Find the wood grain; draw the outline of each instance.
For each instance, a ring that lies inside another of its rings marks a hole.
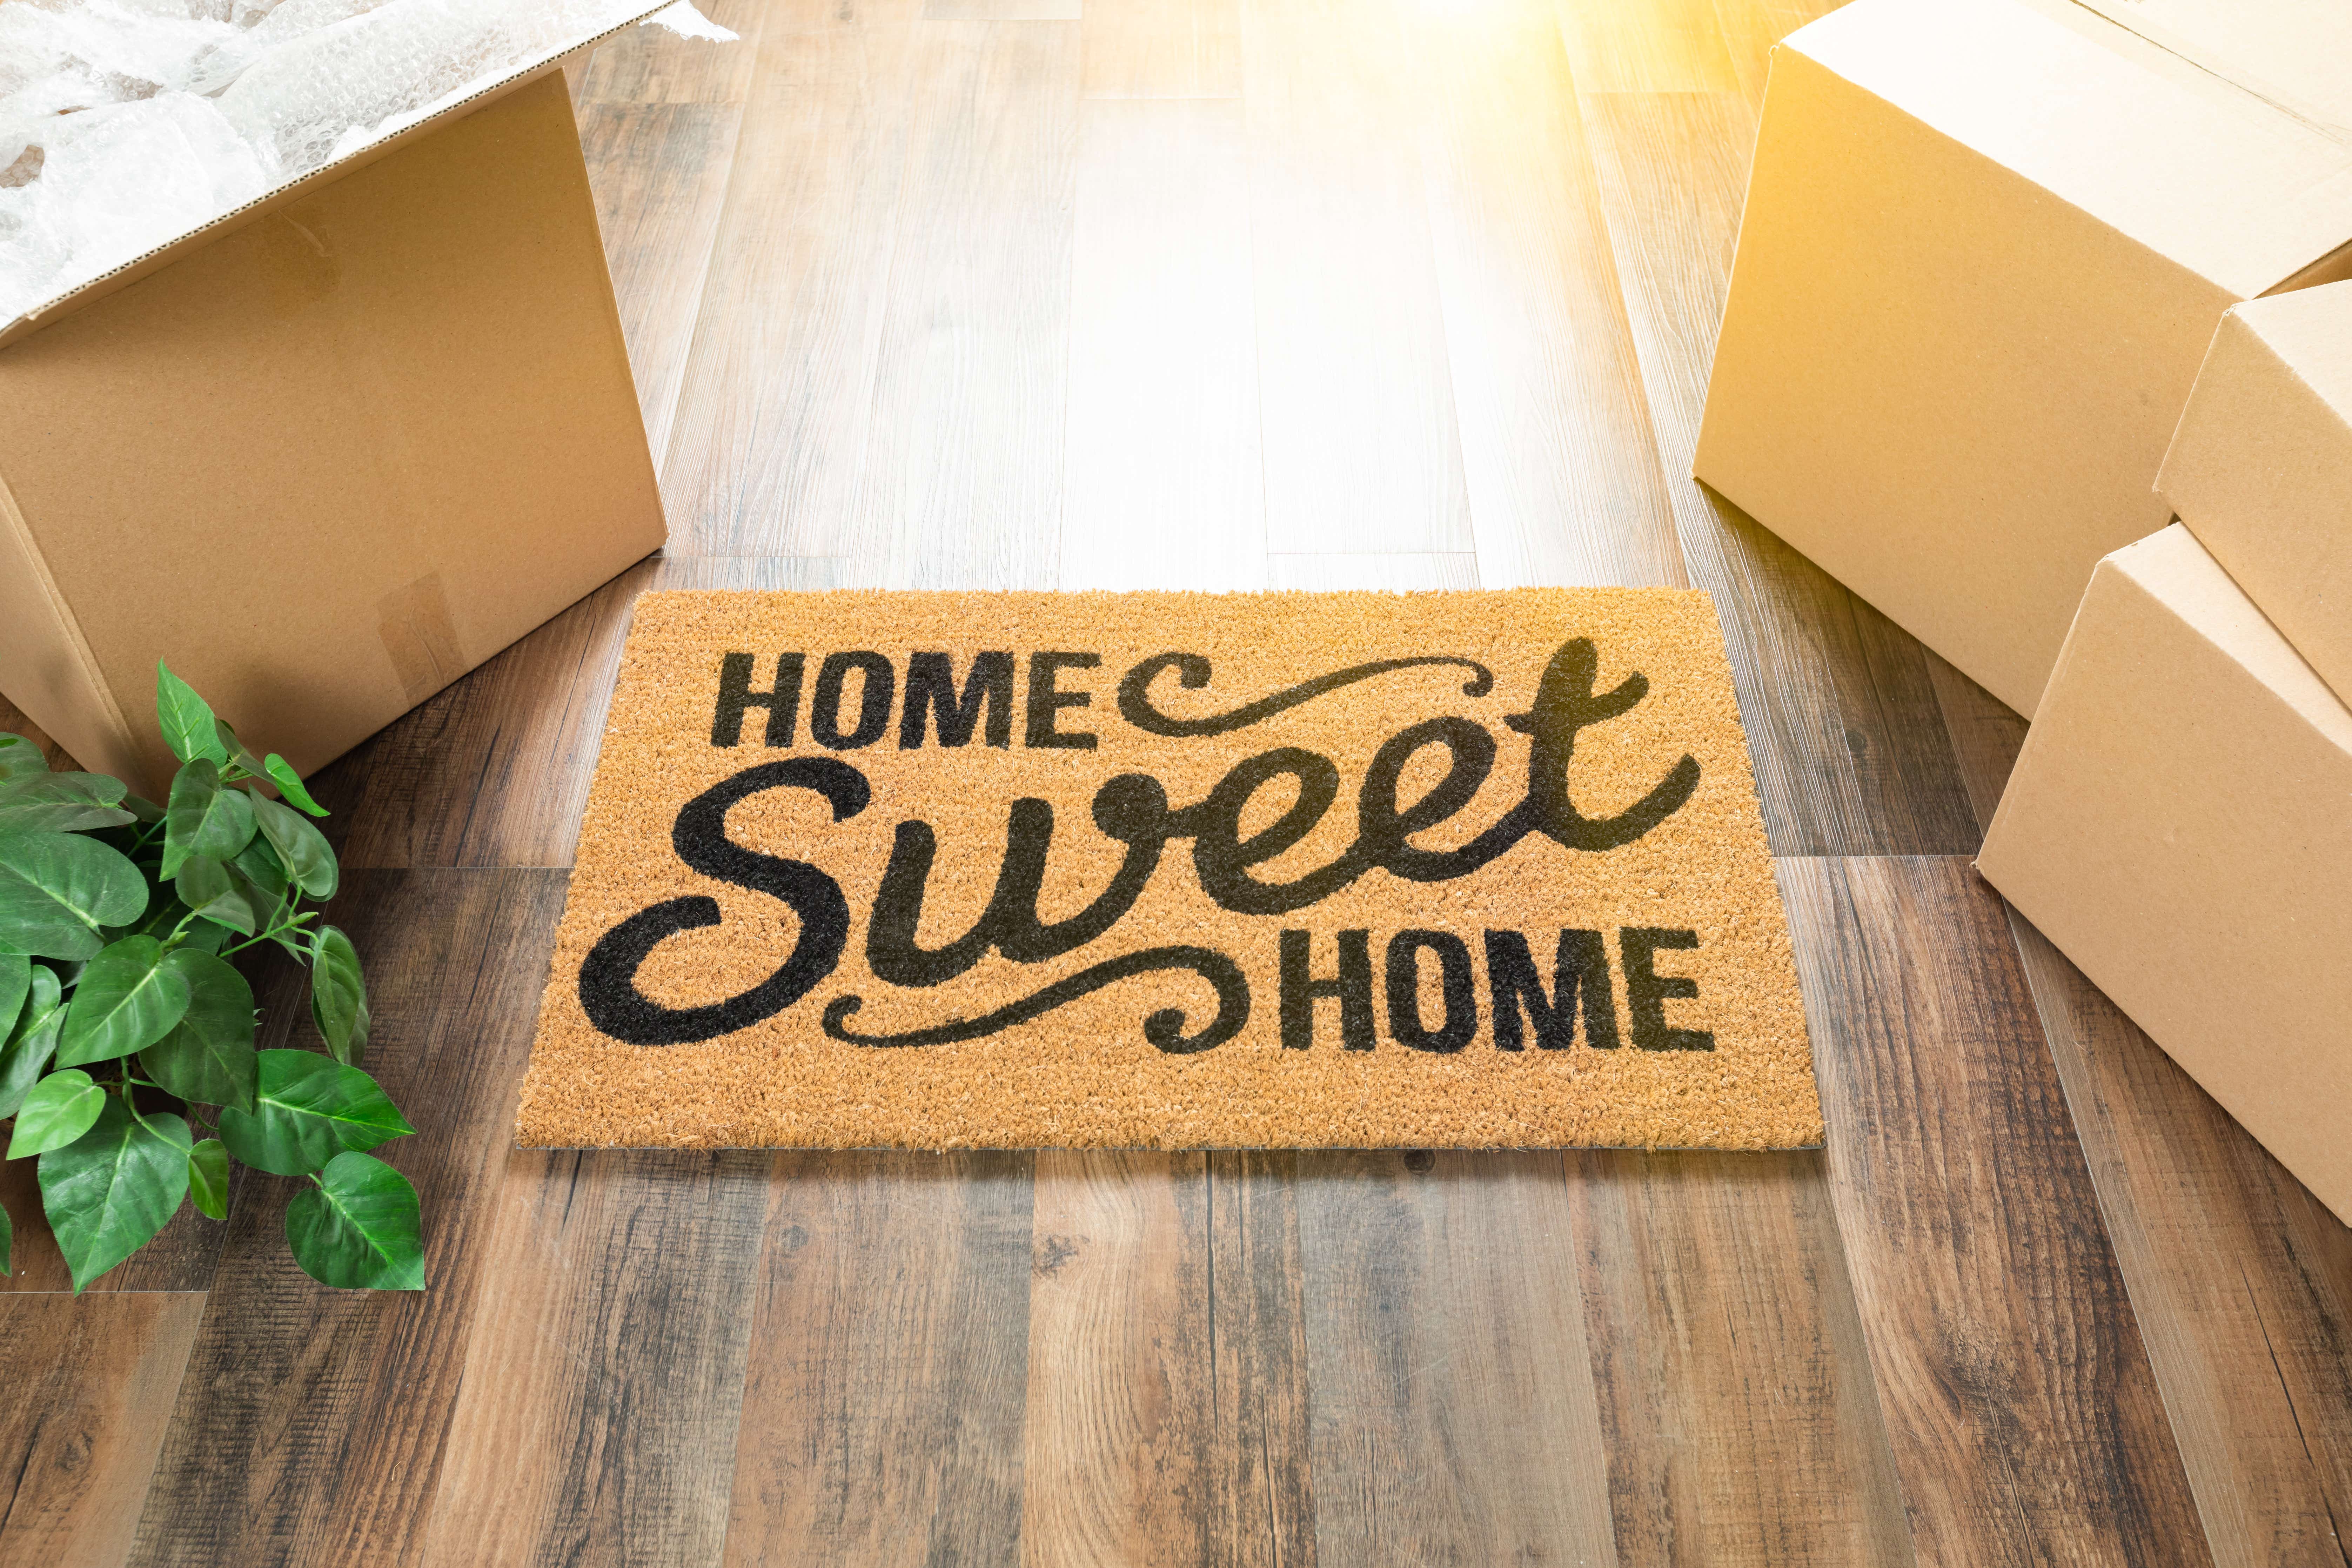
[[[726,1559],[731,1564],[814,1563],[866,1565],[1014,1564],[1022,1552],[1024,1426],[1032,1251],[1032,1159],[1026,1154],[792,1153],[775,1155],[754,1303]]]
[[[1770,48],[1795,29],[1837,8],[1844,0],[1714,0],[1716,18],[1742,95],[1759,112],[1764,99]]]
[[[1287,1157],[1045,1151],[1037,1155],[1022,1560],[1030,1568],[1124,1563],[1265,1565],[1312,1563],[1315,1558],[1297,1231]]]
[[[1301,1155],[1297,1201],[1313,1417],[1313,1466],[1319,1561],[1328,1563],[1615,1563],[1607,1464],[1576,1275],[1574,1221],[1559,1156],[1423,1152]]]
[[[1924,1563],[2001,1561],[2131,1565],[2201,1564],[2210,1562],[2178,1449],[2000,900],[1958,858],[1781,860],[1780,866],[1823,1097],[1832,1194],[1919,1560]]]
[[[1924,650],[1933,688],[1973,815],[1981,828],[1988,829],[2026,735],[2027,721],[1931,650]]]
[[[1630,5],[1618,0],[1553,0],[1559,28],[1570,50],[1579,87],[1585,93],[1717,92],[1736,89],[1738,81],[1710,0],[1653,0]]]
[[[1404,0],[1398,8],[1422,110],[1420,149],[1460,447],[1481,578],[1486,585],[1687,584],[1671,510],[1657,467],[1641,381],[1566,55],[1552,18],[1537,6]]]
[[[348,868],[501,865],[567,867],[571,864],[634,600],[644,591],[678,588],[824,588],[838,581],[840,562],[819,558],[656,557],[638,564],[396,721],[319,775],[316,792],[335,815],[324,825]]]
[[[375,1024],[366,1065],[421,1132],[377,1151],[416,1184],[423,1210],[427,1290],[379,1294],[330,1290],[308,1279],[288,1256],[282,1227],[291,1179],[249,1178],[228,1221],[228,1239],[139,1524],[133,1563],[274,1564],[320,1561],[416,1563],[486,1264],[488,1221],[563,891],[562,873],[535,870],[348,871],[329,918],[350,932],[367,969]],[[280,984],[265,996],[265,1046],[287,1040],[300,993]]]
[[[1090,100],[1081,107],[1071,306],[1069,384],[1057,583],[1062,588],[1263,589],[1267,580],[1251,266],[1248,174],[1241,105],[1230,100]]]
[[[604,1563],[699,1565],[718,1561],[726,1536],[769,1160],[756,1152],[513,1151],[491,1173],[474,1312],[425,1540],[424,1562],[491,1565]]]
[[[1980,837],[1939,720],[1923,652],[1915,641],[1794,552],[1688,477],[1738,216],[1753,126],[1746,103],[1729,93],[1589,94],[1582,100],[1667,486],[1692,584],[1712,593],[1726,634],[1770,841],[1778,855],[1973,853]]]
[[[1820,1152],[1759,1155],[1588,1151],[1568,1156],[1570,1184],[1620,1561],[1625,1564],[1907,1564],[1913,1560],[1903,1505]]]
[[[1082,9],[1082,93],[1088,99],[1234,99],[1241,95],[1240,0],[1086,0]]]
[[[1286,590],[1391,590],[1473,589],[1480,586],[1478,559],[1474,552],[1438,553],[1310,553],[1283,552],[1269,554],[1269,588]]]
[[[1416,132],[1418,113],[1404,40],[1393,8],[1334,0],[1296,0],[1295,4],[1243,5],[1243,28],[1268,538],[1276,551],[1458,552],[1474,548]]]
[[[55,1294],[0,1298],[0,1364],[9,1368],[7,1397],[0,1402],[0,1568],[113,1568],[124,1563],[206,1299],[201,1293],[142,1292],[79,1299]]]
[[[2316,1201],[2014,910],[2010,921],[2086,1155],[2113,1245],[2219,1568],[2343,1568],[2352,1521],[2352,1232]]]

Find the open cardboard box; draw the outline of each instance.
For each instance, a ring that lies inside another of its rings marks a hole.
[[[2107,552],[2164,527],[2170,513],[2150,489],[2209,342],[2226,310],[2242,301],[2352,276],[2352,9],[2281,0],[1858,0],[1790,36],[1777,47],[1694,471],[2021,713],[2032,714],[2094,565]]]
[[[118,773],[152,793],[173,766],[151,719],[158,658],[206,695],[257,752],[277,750],[305,773],[331,759],[663,543],[663,519],[561,62],[610,29],[530,59],[475,93],[124,265],[0,331],[0,690],[86,766]]]
[[[2352,712],[2189,531],[2177,524],[2109,556],[2097,568],[1979,854],[1984,877],[2336,1215],[2352,1223]]]
[[[2352,281],[2251,302],[2228,312],[2210,347],[2158,477],[2158,489],[2182,521],[2337,694],[2352,701]]]

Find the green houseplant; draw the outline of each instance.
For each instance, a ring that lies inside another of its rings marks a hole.
[[[418,1198],[404,1176],[364,1151],[414,1130],[360,1064],[370,1025],[364,982],[351,939],[302,905],[332,898],[340,873],[334,851],[309,818],[326,815],[279,754],[257,760],[199,696],[158,662],[157,714],[163,737],[181,763],[163,806],[138,798],[110,776],[50,771],[39,748],[22,736],[0,734],[0,1121],[8,1125],[5,1159],[37,1158],[41,1203],[79,1290],[144,1246],[187,1201],[214,1221],[226,1217],[232,1161],[310,1184],[289,1203],[284,1226],[294,1258],[310,1276],[336,1288],[422,1289]],[[258,1049],[252,988],[230,959],[269,943],[309,969],[311,1016],[326,1049]],[[0,1274],[11,1268],[12,1218],[0,1208]]]

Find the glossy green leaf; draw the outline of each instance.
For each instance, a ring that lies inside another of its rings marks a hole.
[[[338,882],[338,863],[333,850],[319,829],[289,806],[257,795],[250,801],[257,826],[288,872],[310,898],[322,901],[332,897]]]
[[[147,1076],[169,1092],[192,1103],[232,1107],[249,1113],[257,1109],[257,1061],[254,997],[246,979],[230,964],[217,957],[182,948],[164,960],[186,983],[191,999],[184,1018],[167,1034],[140,1054]]]
[[[271,752],[265,761],[265,770],[289,802],[312,816],[323,817],[331,814],[312,797],[300,777],[279,753]]]
[[[126,791],[121,782],[100,774],[40,773],[0,780],[0,830],[96,831],[133,822],[133,814],[119,808]]]
[[[49,1073],[37,1083],[19,1106],[5,1158],[14,1159],[37,1154],[75,1142],[95,1123],[108,1097],[106,1090],[78,1068]]]
[[[221,784],[218,766],[208,761],[200,760],[184,764],[174,780],[166,811],[162,875],[174,878],[186,858],[202,855],[223,861],[232,860],[255,836],[252,797],[244,790]]]
[[[160,1039],[183,1019],[192,999],[187,983],[178,965],[167,963],[163,944],[151,936],[131,936],[112,944],[91,960],[76,986],[58,1041],[56,1061],[59,1067],[73,1067],[125,1057]]]
[[[364,1150],[415,1131],[368,1074],[310,1051],[280,1049],[259,1052],[257,1105],[252,1114],[224,1107],[220,1118],[220,1132],[231,1153],[242,1163],[277,1174],[298,1175],[319,1170],[341,1152]]]
[[[321,927],[316,940],[311,973],[311,1005],[314,1021],[337,1060],[355,1065],[363,1058],[371,1019],[360,963],[352,942],[338,927]]]
[[[257,916],[241,886],[223,862],[205,856],[192,856],[182,865],[173,883],[178,900],[202,918],[247,936],[254,933]]]
[[[147,1115],[144,1125],[133,1119],[118,1096],[107,1096],[97,1122],[74,1143],[41,1154],[37,1173],[46,1213],[79,1291],[152,1238],[177,1209],[188,1188],[191,1139],[184,1121],[168,1112]]]
[[[394,1168],[367,1154],[348,1152],[336,1157],[320,1174],[315,1184],[290,1201],[285,1220],[289,1250],[304,1271],[322,1283],[337,1288],[416,1290],[425,1287],[418,1198],[411,1184]]]
[[[121,803],[121,808],[130,813],[136,821],[142,825],[152,825],[162,821],[165,816],[164,807],[136,794],[126,794]]]
[[[234,765],[255,776],[263,775],[266,763],[246,747],[233,728],[226,721],[216,718],[215,723],[215,735],[221,745],[224,755],[224,766]]]
[[[197,1211],[215,1221],[226,1218],[228,1181],[230,1170],[229,1157],[224,1144],[217,1139],[207,1139],[194,1143],[187,1157],[190,1194]]]
[[[0,1119],[13,1116],[52,1058],[64,1014],[62,989],[58,973],[43,964],[33,965],[29,992],[14,1028],[0,1047]]]
[[[202,759],[219,764],[227,761],[227,752],[215,732],[216,718],[208,704],[159,659],[157,667],[157,710],[159,724],[165,742],[184,763]]]
[[[131,860],[103,843],[75,834],[37,832],[0,832],[0,945],[13,952],[67,960],[89,960],[104,944],[103,929],[127,925],[139,919],[147,907],[148,886]]]
[[[12,778],[47,771],[47,762],[39,746],[26,737],[12,733],[0,733],[0,778]]]
[[[267,837],[257,836],[236,858],[233,865],[246,879],[265,893],[273,905],[283,897],[290,879],[284,866]],[[262,820],[259,807],[266,803],[258,796],[254,799],[257,824]]]
[[[0,1040],[5,1040],[14,1027],[31,989],[33,966],[30,959],[22,954],[0,954]]]

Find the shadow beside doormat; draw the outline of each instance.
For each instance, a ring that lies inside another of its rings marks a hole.
[[[1787,935],[1718,627],[1705,594],[1659,588],[1407,594],[657,593],[637,601],[521,1101],[519,1139],[531,1146],[1789,1147],[1818,1143],[1822,1123]]]

